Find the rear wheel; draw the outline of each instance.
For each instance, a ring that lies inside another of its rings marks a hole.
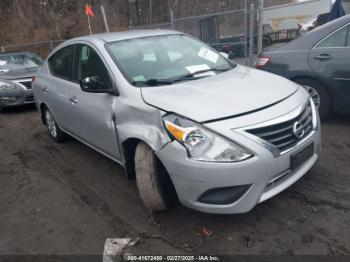
[[[135,155],[135,161],[136,181],[139,193],[142,200],[145,206],[151,211],[161,211],[165,210],[173,203],[176,198],[175,190],[171,181],[164,167],[155,155],[152,149],[145,143],[142,142],[137,145]]]
[[[304,78],[302,79],[297,79],[295,82],[299,84],[304,87],[307,92],[309,93],[315,104],[319,112],[321,119],[322,119],[326,118],[329,114],[331,109],[331,98],[327,91],[325,86],[316,81],[311,79]]]
[[[56,142],[61,143],[67,140],[68,136],[68,135],[61,130],[57,124],[52,114],[49,109],[45,107],[44,110],[43,115],[44,113],[45,122],[47,126],[49,133],[50,137],[54,139]]]

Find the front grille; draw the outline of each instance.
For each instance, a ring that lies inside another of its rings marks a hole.
[[[274,125],[250,130],[246,130],[246,132],[250,133],[266,141],[275,146],[282,152],[294,147],[299,141],[303,139],[311,133],[313,128],[312,117],[312,109],[310,101],[305,109],[301,113],[298,117],[288,121]],[[302,125],[304,129],[304,133],[302,137],[299,137],[293,132],[294,126],[297,121]]]
[[[24,86],[28,89],[32,89],[32,82],[30,81],[27,81],[23,82],[19,82],[20,84]]]

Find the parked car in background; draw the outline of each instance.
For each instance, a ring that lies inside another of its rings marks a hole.
[[[175,31],[161,30],[142,30],[82,37],[68,41],[56,48],[39,71],[33,87],[36,104],[51,137],[58,142],[63,142],[68,134],[124,166],[128,177],[135,178],[142,200],[151,211],[165,210],[176,197],[186,206],[199,211],[213,213],[240,213],[249,211],[257,204],[274,196],[289,187],[308,172],[318,159],[320,150],[320,127],[317,110],[308,93],[300,86],[284,78],[235,64],[222,56],[209,46],[189,36]]]
[[[265,50],[262,55],[258,57],[256,67],[263,70],[274,73],[287,78],[303,86],[310,94],[319,110],[320,114],[322,118],[326,117],[330,111],[341,112],[350,112],[350,14],[317,28],[305,35],[285,45]]]
[[[19,106],[34,103],[34,98],[32,92],[32,80],[35,75],[36,71],[39,69],[43,62],[42,58],[35,54],[28,52],[19,52],[15,53],[0,53],[0,111],[4,108]]]

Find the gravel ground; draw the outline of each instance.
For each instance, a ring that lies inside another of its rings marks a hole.
[[[135,182],[127,180],[121,167],[81,143],[73,139],[63,144],[56,144],[49,138],[45,127],[41,123],[38,115],[33,106],[21,109],[9,110],[0,116],[0,254],[102,254],[105,238],[134,237],[143,232],[160,237],[146,239],[132,251],[141,254],[187,254],[187,249],[196,248],[190,253],[219,255],[237,254],[350,254],[350,170],[350,116],[333,116],[323,124],[323,154],[317,165],[302,179],[290,188],[276,197],[258,206],[250,213],[239,215],[208,215],[189,210],[180,205],[166,212],[157,214],[151,217],[144,208],[138,195]],[[207,236],[202,242],[203,235]]]

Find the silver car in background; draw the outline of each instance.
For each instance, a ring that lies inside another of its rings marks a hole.
[[[42,59],[38,55],[28,52],[17,52],[15,53],[0,53],[0,113],[3,108],[7,108],[19,106],[27,104],[34,104],[34,98],[32,92],[32,80],[36,72],[43,63]]]
[[[233,63],[207,45],[189,36],[175,31],[161,30],[145,30],[88,36],[70,40],[57,47],[48,58],[37,75],[33,88],[36,103],[43,121],[47,126],[51,137],[58,142],[63,142],[69,135],[77,139],[123,166],[128,177],[136,180],[140,195],[146,207],[153,211],[165,210],[178,198],[183,205],[202,212],[227,214],[248,212],[256,205],[274,196],[290,186],[304,175],[317,161],[320,151],[320,127],[318,113],[310,96],[302,87],[284,78]]]

